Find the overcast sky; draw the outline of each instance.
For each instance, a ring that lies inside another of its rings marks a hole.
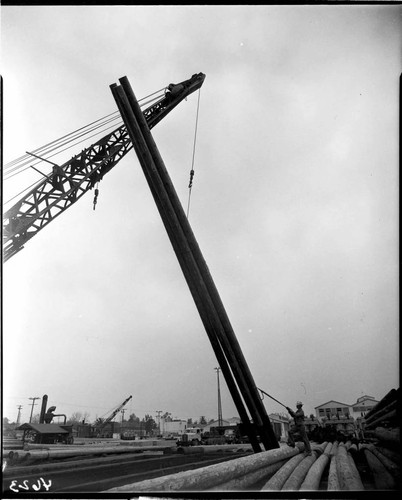
[[[300,398],[307,413],[331,399],[351,405],[363,394],[379,399],[399,385],[398,232],[398,151],[399,78],[401,70],[401,7],[397,5],[298,6],[50,7],[1,7],[4,164],[116,110],[109,86],[127,75],[138,99],[199,72],[207,74],[201,93],[189,220],[257,386],[292,408]],[[24,249],[3,265],[3,415],[15,421],[18,405],[22,405],[21,422],[29,421],[31,397],[48,396],[57,413],[89,412],[91,420],[104,415],[132,394],[125,416],[169,412],[176,418],[217,418],[217,361],[133,150],[102,180],[95,212],[91,191],[27,243]],[[187,207],[198,96],[195,92],[151,131],[183,205]],[[31,168],[4,184],[4,202],[42,177]],[[223,418],[238,416],[221,374]],[[264,403],[268,414],[284,409],[265,396]],[[82,150],[81,144],[56,159],[61,164]],[[48,174],[50,165],[43,163],[37,167]],[[39,413],[40,399],[33,413]]]

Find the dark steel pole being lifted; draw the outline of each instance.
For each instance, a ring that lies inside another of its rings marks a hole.
[[[137,122],[123,89],[115,85],[111,85],[112,92],[124,121],[148,183],[184,275],[190,289],[218,361],[225,376],[227,384],[251,444],[255,452],[261,451],[256,432],[250,421],[229,366],[218,339],[217,330],[222,328],[213,311],[212,305],[205,300],[206,292],[200,277],[190,250],[186,247],[187,243],[182,233],[169,200],[160,179],[157,174],[153,160],[143,138]]]
[[[237,341],[234,334],[232,340],[228,338],[227,331],[222,319],[227,316],[207,266],[180,202],[158,149],[147,124],[143,117],[137,100],[127,78],[123,77],[120,81],[139,126],[147,147],[152,157],[157,170],[157,175],[160,177],[176,216],[181,230],[184,235],[186,244],[194,258],[196,267],[204,286],[203,297],[208,297],[210,304],[209,310],[214,311],[219,327],[216,333],[221,344],[240,389],[242,395],[245,400],[254,423],[259,430],[264,446],[269,448],[273,447],[264,437],[265,432],[261,418],[250,393],[250,383],[246,380],[241,364],[242,353],[240,347],[236,353],[232,348]],[[227,323],[231,331],[229,319]],[[257,392],[258,402],[261,402]],[[273,435],[275,442],[277,438]]]
[[[154,161],[159,174],[173,207],[191,251],[193,255],[213,305],[219,317],[219,321],[223,327],[223,333],[219,338],[246,403],[249,409],[254,422],[258,429],[262,441],[266,449],[270,449],[279,445],[259,393],[230,322],[213,280],[180,202],[155,142],[139,106],[127,77],[119,79],[140,127],[142,134]]]
[[[182,251],[186,257],[190,257],[189,261],[194,278],[190,279],[186,276],[185,267],[182,268],[197,305],[201,299],[207,319],[207,326],[209,323],[208,318],[213,320],[213,332],[218,339],[227,358],[229,364],[234,373],[237,383],[246,402],[253,420],[257,427],[262,441],[266,449],[275,448],[279,446],[268,417],[263,406],[256,387],[228,319],[213,281],[180,203],[162,160],[145,121],[144,120],[137,101],[126,78],[119,79],[123,88],[115,86],[115,94],[120,95],[121,102],[128,98],[129,104],[124,106],[127,114],[134,113],[132,128],[140,127],[140,133],[135,137],[131,137],[133,143],[143,141],[143,151],[138,155],[144,169],[149,171],[157,184],[161,187],[167,200],[166,206],[160,212],[166,228],[168,229],[169,223],[165,223],[164,217],[167,213],[173,217],[174,233],[178,232],[181,236],[181,241],[184,245]],[[155,186],[152,189],[155,198]],[[158,187],[156,198],[158,198],[159,189]],[[128,131],[131,127],[126,123]],[[196,289],[193,293],[195,283]]]

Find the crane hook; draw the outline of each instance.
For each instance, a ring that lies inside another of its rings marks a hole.
[[[98,194],[99,196],[99,190],[97,186],[95,189],[95,193],[93,203],[93,210],[95,210],[97,202]],[[97,185],[98,187],[98,184]]]

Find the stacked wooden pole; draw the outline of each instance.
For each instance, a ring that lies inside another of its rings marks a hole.
[[[364,490],[364,487],[352,456],[348,452],[344,443],[340,443],[337,450],[336,459],[336,464],[340,490],[355,490],[357,491]]]
[[[330,454],[332,447],[332,443],[327,443],[327,445],[323,452],[317,459],[310,468],[305,477],[300,487],[300,490],[318,490],[321,480],[324,471],[328,463],[330,458]]]
[[[85,446],[80,447],[70,447],[47,449],[39,449],[28,451],[24,450],[10,451],[7,454],[7,458],[14,463],[18,462],[37,461],[45,461],[51,459],[62,459],[72,457],[96,455],[119,454],[141,452],[146,450],[151,451],[160,451],[164,452],[172,448],[176,451],[176,448],[164,446],[155,446],[144,448],[138,448],[131,446],[106,446],[102,447],[98,446]]]
[[[377,489],[395,489],[400,486],[401,479],[400,468],[400,456],[395,452],[389,451],[383,448],[380,448],[372,444],[361,444],[360,449],[364,454],[369,467],[372,473],[374,480]]]
[[[237,491],[251,488],[255,482],[267,480],[292,457],[300,452],[298,448],[284,447],[285,448],[274,449],[217,464],[138,482],[124,485],[107,490],[101,493],[119,493],[151,491]]]
[[[125,76],[119,80],[121,85],[111,84],[112,92],[126,126],[152,194],[190,290],[226,381],[227,385],[255,452],[261,451],[257,436],[258,434],[266,450],[280,447],[259,395],[257,388],[243,355],[214,283],[166,169],[128,80]],[[246,405],[250,414],[250,419],[246,409]]]

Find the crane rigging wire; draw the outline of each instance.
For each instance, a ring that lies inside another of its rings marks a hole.
[[[111,128],[115,128],[117,125],[108,126],[110,127],[99,129],[102,127],[117,119],[118,117],[107,121],[96,127],[89,129],[85,134],[81,134],[76,136],[71,136],[71,138],[57,145],[52,148],[49,146],[47,151],[39,148],[39,152],[38,150],[32,151],[32,153],[38,155],[40,152],[43,159],[47,154],[46,159],[56,155],[85,140],[93,137],[102,133]],[[22,161],[19,166],[15,166],[9,169],[5,174],[5,179],[10,178],[19,173],[17,170],[21,169],[28,164],[32,164],[32,158],[30,154],[26,154],[26,160]],[[84,136],[97,129],[99,131],[92,135],[87,137],[81,141],[75,143],[66,148],[58,150],[60,148]],[[50,155],[53,151],[58,151],[52,155]]]
[[[199,111],[200,97],[200,93],[201,89],[199,89],[198,92],[198,99],[197,104],[196,119],[194,137],[193,147],[192,160],[192,164],[190,172],[190,179],[188,188],[189,190],[188,198],[187,213],[187,220],[189,216],[190,204],[190,203],[194,173],[194,168],[195,152],[197,135],[198,125]]]
[[[82,127],[51,142],[32,151],[35,153],[39,153],[46,150],[46,149],[55,144],[56,144],[64,139],[73,135],[99,122],[108,118],[113,115],[117,116],[111,120],[118,118],[118,112],[114,112],[87,125]],[[6,170],[7,169],[19,162],[23,161],[30,157],[26,154],[8,163],[4,166]]]
[[[19,197],[24,193],[25,193],[30,190],[33,186],[38,185],[43,181],[41,179],[40,181],[36,181],[28,186],[29,187],[25,188],[17,194],[5,202],[5,205],[8,205],[10,202]],[[15,174],[20,173],[42,162],[42,160],[38,160],[25,168]],[[46,158],[51,158],[54,156],[71,148],[73,146],[70,146],[52,155],[50,155]],[[74,144],[74,146],[87,140],[99,134],[100,133],[97,133],[82,140]],[[106,130],[111,129],[115,129],[115,125],[113,125]],[[4,179],[7,180],[13,177],[13,175],[10,176],[6,178]],[[105,130],[102,131],[105,132]]]
[[[59,139],[45,145],[33,151],[35,153],[40,152],[48,146],[58,142],[58,141],[67,137],[90,126],[114,115],[119,118],[120,116],[119,110],[109,114],[99,119],[92,122],[87,125],[76,130],[67,135],[63,136]],[[5,165],[6,169],[10,165],[12,165],[17,162],[27,157],[27,155],[23,155],[23,156],[14,160],[10,162]],[[139,100],[139,102],[143,101],[148,98],[163,91],[167,88],[165,87]],[[145,103],[141,104],[145,105],[152,101],[161,98],[158,96]]]
[[[96,120],[38,148],[31,152],[45,159],[51,158],[85,141],[109,130],[118,127],[122,125],[121,116],[118,110]],[[8,163],[4,167],[4,180],[8,180],[17,175],[42,162],[42,160],[32,162],[32,156],[28,153]],[[162,100],[166,91],[166,87],[163,88],[150,94],[139,100],[142,107],[156,101],[156,104]],[[33,183],[5,202],[6,205],[28,191],[34,186],[43,181],[41,180]],[[118,124],[108,125],[118,119]],[[94,135],[87,135],[95,131]],[[104,128],[107,124],[108,127]]]
[[[47,150],[40,148],[31,152],[27,152],[25,160],[21,160],[19,167],[12,167],[8,169],[7,175],[24,166],[32,161],[31,153],[38,156],[41,155],[40,157],[43,158],[59,148],[61,148],[79,138],[84,137],[94,131],[99,130],[91,136],[97,135],[103,132],[103,130],[107,130],[110,126],[105,129],[105,127],[115,120],[120,117],[117,117],[112,120],[106,121],[96,127],[93,127],[85,132],[78,135],[71,135],[70,139],[64,141],[54,145],[53,147],[48,146]]]
[[[54,151],[56,145],[62,141],[65,140],[61,146],[76,138],[80,137],[87,134],[92,131],[97,129],[114,120],[121,118],[120,113],[117,111],[107,115],[76,130],[37,149],[32,151],[32,152],[37,154],[42,152],[43,154],[48,149],[52,147],[51,151]],[[4,165],[4,169],[7,170],[17,164],[26,161],[30,156],[26,154]],[[163,96],[159,95],[140,105],[144,106],[156,100],[162,100]],[[165,89],[161,89],[139,100],[141,102]],[[91,127],[96,124],[99,124],[93,127]]]

